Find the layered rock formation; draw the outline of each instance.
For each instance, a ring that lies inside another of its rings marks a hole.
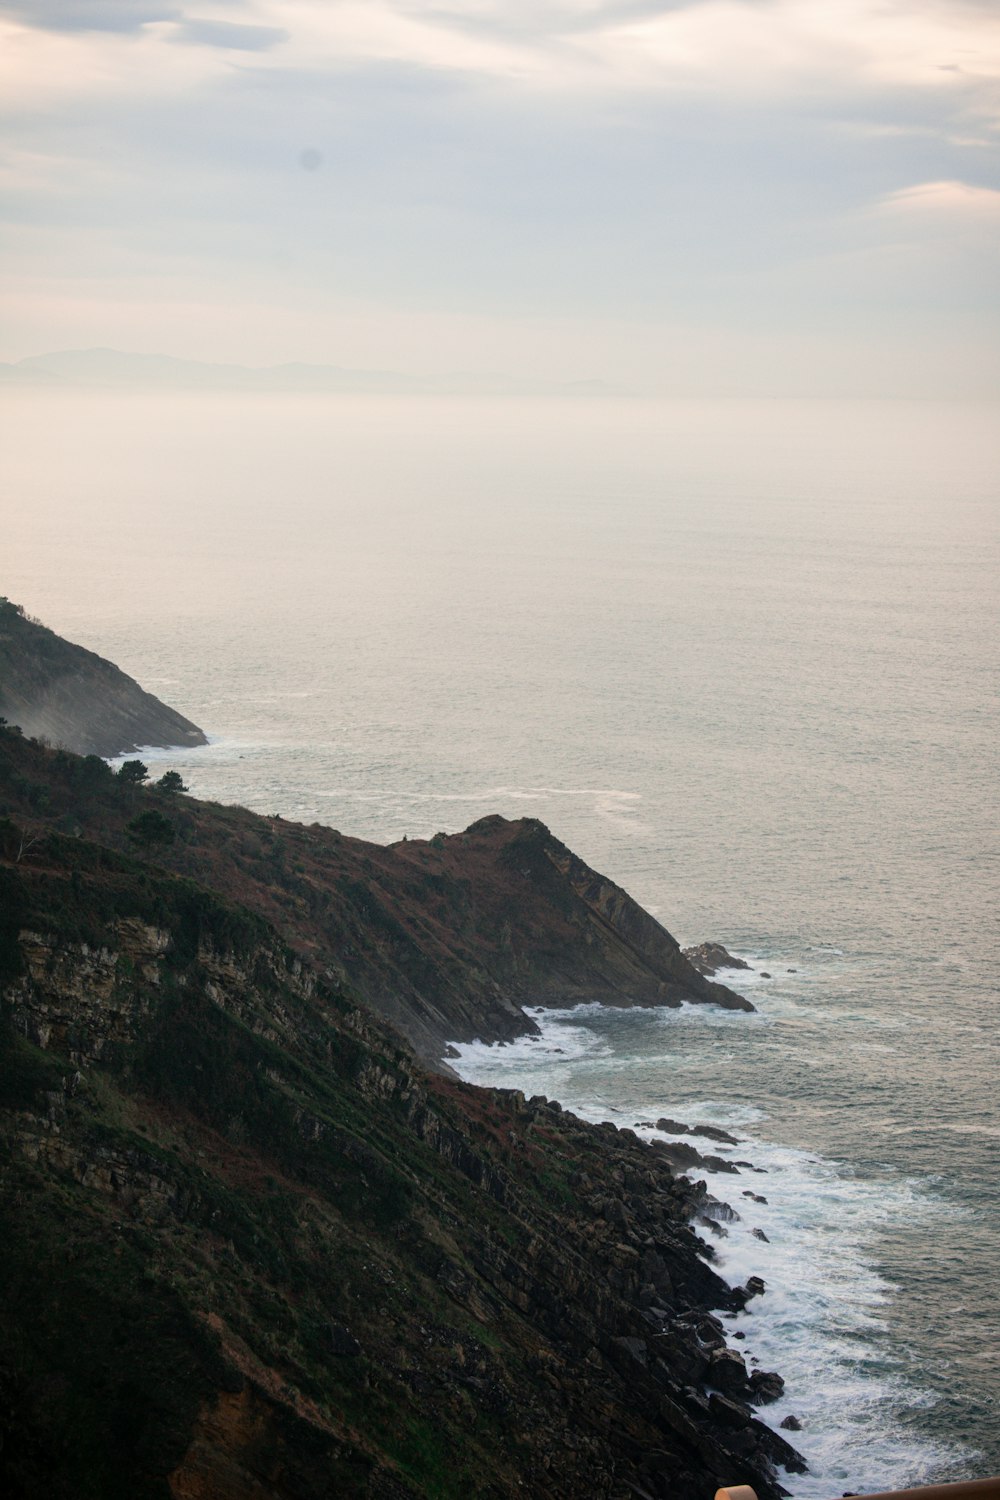
[[[744,960],[729,953],[722,944],[709,941],[683,950],[685,958],[703,975],[712,975],[721,969],[749,970],[751,966]]]
[[[130,753],[142,746],[193,746],[208,743],[204,734],[197,726],[147,692],[113,664],[90,651],[68,642],[25,614],[21,608],[0,597],[0,715],[27,734],[84,755],[113,756]]]
[[[374,1011],[390,1022],[428,1062],[436,1063],[451,1040],[501,1040],[536,1030],[523,1005],[712,1003],[752,1011],[750,1002],[700,975],[682,955],[674,938],[615,884],[588,868],[537,821],[485,818],[459,834],[380,847],[317,825],[307,826],[121,784],[103,765],[60,755],[40,757],[36,746],[8,737],[0,800],[17,819],[32,826],[100,827],[102,840],[123,852],[131,847],[125,828],[141,808],[154,807],[169,817],[176,836],[156,857],[163,865],[247,906],[276,924],[325,977],[351,986]]]
[[[507,1500],[516,1494],[568,1500],[707,1499],[722,1482],[749,1482],[767,1500],[781,1493],[773,1465],[802,1466],[796,1452],[756,1414],[781,1381],[747,1369],[710,1310],[743,1308],[761,1285],[728,1288],[691,1225],[705,1208],[705,1187],[676,1176],[666,1154],[611,1126],[590,1127],[553,1104],[428,1073],[335,971],[332,932],[366,944],[357,972],[384,982],[425,926],[427,970],[457,985],[493,947],[482,934],[505,913],[495,945],[511,972],[547,976],[554,997],[631,972],[675,993],[675,944],[537,825],[486,824],[423,851],[353,848],[350,880],[320,885],[323,839],[305,875],[274,903],[279,926],[264,918],[249,842],[277,870],[261,820],[236,810],[203,808],[122,783],[100,762],[49,751],[5,730],[0,735],[0,1236],[0,1476],[4,1495],[72,1500],[318,1500],[322,1496]],[[152,806],[177,826],[170,859],[190,854],[218,886],[245,884],[253,902],[235,902],[130,851],[121,829]],[[385,892],[392,870],[400,893],[423,881],[425,907],[394,913]],[[554,910],[581,948],[600,951],[590,967],[568,958]]]

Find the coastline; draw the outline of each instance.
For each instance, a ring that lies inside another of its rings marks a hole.
[[[932,1232],[947,1221],[915,1184],[864,1179],[842,1161],[831,1160],[801,1144],[792,1147],[769,1139],[766,1119],[754,1104],[702,1074],[690,1078],[678,1064],[685,1042],[674,1039],[678,1032],[700,1035],[702,1051],[721,1030],[732,1048],[747,1024],[760,1037],[776,1025],[762,1002],[758,1015],[744,1016],[686,1008],[682,1014],[617,1015],[593,1004],[570,1013],[534,1010],[541,1036],[506,1045],[464,1046],[452,1064],[467,1081],[550,1093],[569,1109],[595,1124],[603,1120],[645,1139],[698,1150],[702,1160],[676,1164],[677,1171],[704,1184],[708,1197],[699,1230],[711,1240],[713,1267],[733,1286],[760,1276],[767,1290],[741,1311],[720,1314],[726,1335],[756,1369],[778,1369],[785,1386],[766,1418],[777,1425],[791,1417],[802,1425],[786,1432],[809,1464],[809,1472],[782,1479],[794,1500],[824,1500],[839,1487],[862,1491],[964,1477],[978,1463],[975,1449],[949,1438],[916,1437],[908,1417],[931,1400],[916,1371],[895,1350],[885,1313],[903,1294],[879,1266],[873,1236],[888,1216],[900,1215]],[[660,1114],[724,1129],[737,1144],[655,1126]],[[731,983],[757,976],[728,972]]]
[[[189,877],[190,859],[241,894],[246,835],[337,845],[341,837],[195,801],[5,730],[0,734],[0,776],[7,800],[0,824],[0,882],[6,919],[0,932],[0,1103],[12,1156],[0,1179],[7,1256],[1,1305],[5,1348],[28,1348],[25,1319],[43,1330],[19,1369],[1,1464],[39,1488],[56,1474],[73,1437],[40,1396],[56,1375],[72,1390],[74,1419],[100,1434],[119,1419],[111,1381],[126,1373],[130,1423],[158,1434],[138,1458],[123,1457],[112,1433],[86,1461],[91,1490],[112,1459],[137,1489],[153,1474],[183,1490],[196,1473],[242,1466],[257,1479],[258,1428],[278,1447],[294,1419],[304,1449],[381,1483],[398,1470],[419,1481],[402,1493],[462,1496],[502,1465],[493,1493],[555,1496],[616,1495],[623,1475],[644,1494],[701,1493],[740,1472],[765,1500],[782,1494],[773,1467],[801,1468],[798,1452],[757,1413],[780,1393],[781,1377],[746,1366],[710,1308],[739,1313],[759,1288],[732,1289],[712,1268],[713,1250],[698,1234],[713,1205],[635,1132],[591,1125],[551,1103],[512,1091],[481,1091],[427,1071],[346,984],[294,950],[267,917]],[[553,890],[562,911],[574,911],[544,827],[492,819],[450,845],[494,861],[496,837],[523,882],[526,857],[552,889],[539,905],[544,933]],[[390,1435],[435,1420],[466,1455],[464,1467],[445,1474],[436,1450],[415,1455]],[[377,938],[386,931],[371,871],[364,885],[339,886]],[[91,1379],[85,1381],[76,1314],[103,1330]],[[218,1423],[229,1396],[253,1413],[250,1433]],[[640,942],[674,965],[674,940],[641,924]],[[588,871],[621,920],[634,910],[622,892]],[[56,1296],[38,1281],[57,1242],[62,1270]],[[117,1257],[114,1277],[91,1279],[94,1246]],[[618,934],[608,948],[613,964],[635,964],[638,950]],[[274,1299],[281,1304],[279,1343],[270,1331]],[[152,819],[158,845],[137,836]],[[694,980],[692,993],[726,993]],[[184,1313],[168,1319],[164,1297]],[[276,1493],[300,1493],[282,1478]]]

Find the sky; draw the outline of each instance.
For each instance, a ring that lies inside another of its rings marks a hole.
[[[299,360],[430,375],[465,369],[555,379],[591,378],[672,394],[997,396],[1000,384],[1000,3],[980,0],[191,0],[0,0],[1,360],[90,345],[257,365]]]

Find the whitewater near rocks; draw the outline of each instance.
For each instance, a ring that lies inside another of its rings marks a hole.
[[[752,993],[758,1013],[749,1017],[686,1006],[677,1012],[611,1013],[601,1006],[581,1006],[571,1012],[533,1011],[540,1035],[504,1045],[460,1044],[455,1067],[468,1081],[551,1093],[590,1121],[606,1120],[679,1153],[678,1168],[708,1184],[709,1199],[698,1218],[714,1243],[719,1269],[733,1284],[761,1275],[767,1291],[723,1323],[753,1368],[780,1368],[785,1388],[770,1412],[776,1425],[788,1423],[810,1471],[785,1479],[792,1496],[820,1500],[838,1489],[878,1490],[966,1475],[978,1455],[950,1433],[921,1432],[921,1420],[941,1401],[911,1353],[894,1346],[886,1311],[901,1294],[878,1261],[877,1238],[886,1224],[904,1223],[915,1236],[947,1234],[954,1216],[912,1179],[867,1181],[846,1164],[774,1139],[752,1091],[734,1086],[740,1074],[727,1071],[749,1044],[765,1047],[788,1015],[788,998],[769,991],[759,963],[740,959],[740,967],[721,971],[727,981]],[[835,953],[801,963],[802,983],[817,980]]]

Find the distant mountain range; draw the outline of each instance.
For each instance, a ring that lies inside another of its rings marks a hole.
[[[141,389],[321,392],[349,394],[429,394],[607,396],[631,394],[624,389],[600,380],[555,382],[495,374],[459,372],[432,376],[416,376],[393,371],[365,370],[297,362],[257,368],[231,364],[216,364],[155,354],[136,354],[105,348],[53,352],[12,363],[0,363],[0,386],[100,389]]]

